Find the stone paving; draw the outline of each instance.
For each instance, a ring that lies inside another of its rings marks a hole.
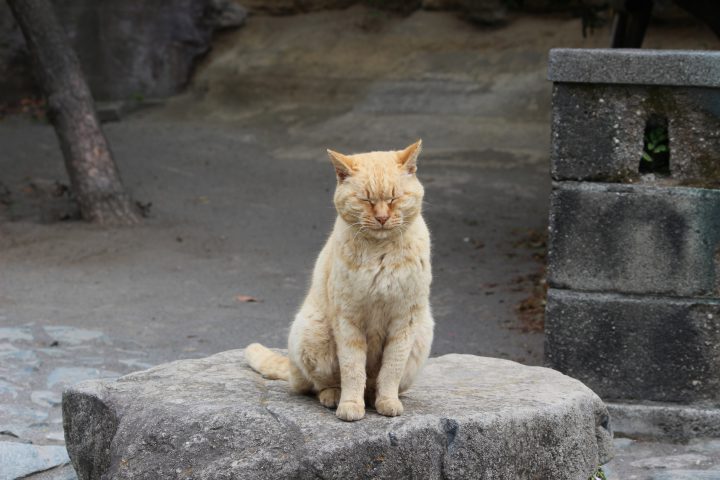
[[[109,378],[150,367],[154,359],[131,343],[114,341],[101,331],[65,326],[43,326],[36,323],[21,326],[0,328],[0,467],[0,480],[9,480],[21,477],[36,480],[74,480],[76,476],[65,451],[60,402],[63,388],[76,382],[88,379]],[[617,438],[614,442],[616,450],[616,458],[604,468],[609,480],[720,480],[720,439],[694,440],[685,445]]]
[[[639,441],[623,438],[615,438],[614,443],[616,450],[616,457],[608,466],[604,467],[608,480],[720,480],[720,439],[696,439],[685,444]]]
[[[122,345],[112,341],[102,331],[62,326],[50,326],[37,323],[13,327],[0,327],[0,480],[12,479],[60,466],[59,470],[47,472],[44,477],[58,480],[75,478],[71,468],[64,467],[69,461],[64,445],[61,405],[61,396],[64,388],[82,380],[111,377],[152,366],[146,360],[147,354],[128,345]],[[7,318],[0,315],[0,320],[4,322]]]

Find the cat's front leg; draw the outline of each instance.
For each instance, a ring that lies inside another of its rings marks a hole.
[[[375,408],[378,413],[388,416],[397,416],[403,414],[403,406],[399,398],[399,388],[411,350],[414,338],[412,321],[390,330],[383,352],[381,367],[377,379],[377,394],[375,404]]]
[[[364,394],[366,378],[366,368],[367,344],[365,335],[358,327],[346,320],[340,318],[336,332],[337,353],[340,369],[341,391],[340,400],[336,412],[337,417],[346,421],[354,421],[363,418],[365,413]]]

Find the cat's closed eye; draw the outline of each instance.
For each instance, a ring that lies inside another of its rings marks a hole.
[[[361,201],[368,203],[372,206],[374,206],[376,202],[368,198],[361,197],[357,198]],[[397,197],[392,197],[383,201],[389,205],[391,204],[400,198],[399,196]]]

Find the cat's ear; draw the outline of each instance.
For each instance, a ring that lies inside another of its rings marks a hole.
[[[422,140],[419,140],[398,153],[397,158],[398,164],[410,174],[414,174],[417,170],[417,159],[422,149]]]
[[[353,160],[349,157],[333,150],[327,149],[327,152],[333,165],[335,169],[338,180],[340,182],[344,181],[347,177],[351,176],[354,170],[354,164]]]

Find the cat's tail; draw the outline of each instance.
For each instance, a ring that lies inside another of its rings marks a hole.
[[[246,347],[244,351],[245,357],[252,369],[269,379],[278,380],[289,380],[289,359],[286,357],[277,353],[258,343],[253,343]]]

